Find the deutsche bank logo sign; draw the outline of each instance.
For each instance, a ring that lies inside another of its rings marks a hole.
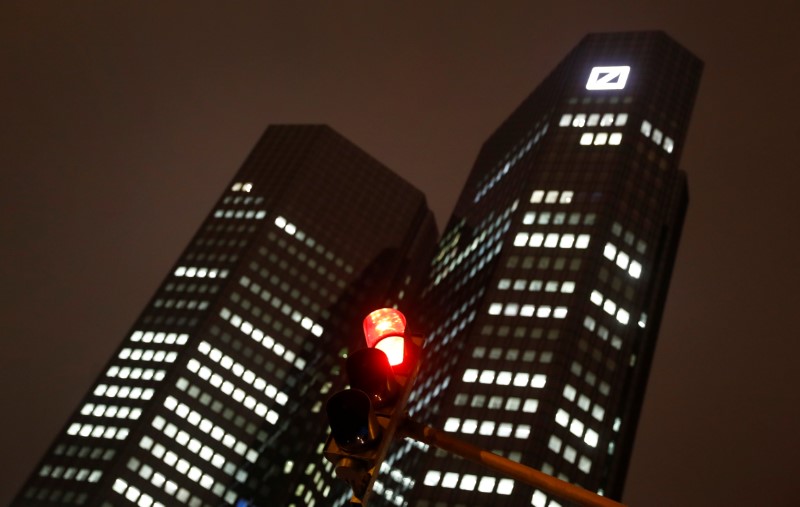
[[[586,90],[615,90],[624,88],[630,72],[630,66],[612,66],[608,67],[593,67],[586,85]]]

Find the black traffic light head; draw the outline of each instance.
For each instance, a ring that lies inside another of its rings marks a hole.
[[[331,429],[331,434],[341,450],[352,453],[359,453],[375,447],[379,441],[381,434],[381,428],[378,423],[372,408],[369,396],[361,390],[353,389],[348,389],[335,394],[327,401],[326,408]]]
[[[364,321],[364,330],[368,348],[355,352],[348,357],[346,369],[352,389],[339,392],[330,398],[326,408],[331,429],[331,436],[325,446],[325,457],[336,465],[336,475],[349,483],[357,500],[366,503],[381,463],[386,455],[400,421],[405,417],[405,407],[418,371],[421,352],[422,338],[405,334],[405,317],[398,310],[385,308],[371,313]],[[376,420],[379,431],[374,430]]]

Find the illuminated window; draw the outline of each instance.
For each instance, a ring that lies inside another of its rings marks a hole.
[[[578,468],[585,473],[590,473],[591,469],[591,465],[592,463],[590,459],[584,456],[581,456],[579,460]]]
[[[540,233],[535,233],[530,236],[529,246],[534,247],[541,247],[544,241],[544,234]]]
[[[555,435],[551,435],[551,436],[548,442],[548,448],[556,453],[560,453],[563,441]]]
[[[478,424],[477,420],[473,419],[466,419],[463,423],[461,429],[462,433],[469,434],[474,434],[477,428]]]
[[[512,380],[512,373],[509,371],[500,371],[497,376],[495,383],[498,385],[510,385]]]
[[[629,268],[629,274],[634,278],[638,279],[640,276],[642,271],[642,267],[641,264],[636,261],[632,261]]]
[[[599,439],[599,435],[593,429],[588,429],[584,438],[585,442],[592,447],[596,447]]]
[[[491,384],[493,381],[495,376],[495,372],[492,370],[484,370],[480,375],[479,379],[479,383],[486,384]]]
[[[477,481],[477,476],[469,474],[465,474],[462,478],[459,487],[460,489],[468,491],[474,491]]]
[[[457,473],[447,472],[441,482],[441,486],[445,488],[455,488],[458,482],[459,476]]]
[[[431,470],[427,472],[424,481],[424,485],[429,486],[437,486],[441,477],[441,472],[435,470]]]
[[[116,492],[120,494],[124,493],[127,487],[127,482],[119,478],[117,478],[114,483],[112,487],[112,489]]]
[[[528,413],[533,413],[537,411],[538,407],[538,400],[534,399],[526,399],[526,400],[522,408],[522,411]]]
[[[596,145],[604,145],[607,143],[608,139],[608,134],[604,132],[596,133],[593,144]]]
[[[538,223],[544,225],[548,224],[550,220],[551,214],[550,212],[542,212],[539,217]]]
[[[584,427],[583,423],[577,419],[573,419],[571,423],[569,428],[570,432],[579,437],[583,436]]]
[[[493,492],[495,483],[495,478],[491,477],[482,477],[479,484],[478,489],[480,492],[489,493]]]
[[[651,137],[650,136],[652,132],[652,124],[646,120],[644,120],[641,125],[641,130],[640,128],[641,133],[647,137]]]
[[[593,408],[592,411],[592,416],[599,421],[602,421],[604,416],[604,408],[601,406],[596,404]]]
[[[479,434],[489,436],[494,433],[495,423],[494,421],[483,421],[480,426]]]
[[[519,439],[526,439],[530,437],[531,431],[531,426],[522,424],[517,426],[514,436]]]
[[[624,126],[626,123],[628,118],[628,114],[626,113],[621,113],[619,114],[618,114],[615,121],[614,126]]]
[[[504,478],[499,481],[497,488],[497,494],[510,495],[513,490],[514,481],[511,479]]]
[[[654,129],[653,131],[652,138],[653,142],[654,142],[658,145],[660,145],[662,140],[663,140],[663,133],[658,129]]]
[[[615,246],[611,243],[607,243],[605,246],[604,251],[603,253],[606,258],[613,261],[615,259],[617,251]]]
[[[623,269],[627,269],[630,260],[629,256],[625,253],[624,252],[620,252],[618,256],[617,255],[616,263],[619,267]]]
[[[622,138],[622,134],[620,133],[611,133],[609,137],[608,143],[611,145],[620,145],[621,143]]]
[[[520,405],[521,401],[519,398],[515,397],[510,397],[506,400],[505,409],[505,410],[510,411],[515,411],[519,410]]]
[[[582,134],[579,142],[581,146],[582,145],[591,145],[593,140],[594,134],[590,133],[587,132]]]
[[[586,121],[586,115],[584,114],[577,114],[572,122],[572,126],[575,127],[582,127],[585,125]]]
[[[668,153],[672,153],[674,149],[674,142],[670,137],[666,137],[664,140],[663,148]]]
[[[570,125],[572,119],[572,115],[570,114],[563,114],[559,122],[559,126],[561,127],[565,127]]]

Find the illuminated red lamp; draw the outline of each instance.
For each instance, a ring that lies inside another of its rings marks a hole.
[[[383,351],[388,357],[390,365],[396,366],[402,363],[404,359],[405,343],[404,337],[406,322],[404,315],[398,310],[391,308],[384,308],[372,312],[364,319],[363,324],[364,333],[368,347]]]

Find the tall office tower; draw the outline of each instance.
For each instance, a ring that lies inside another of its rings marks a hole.
[[[416,280],[422,280],[436,242],[435,224],[422,194],[326,126],[281,126],[268,129],[231,183],[25,485],[14,502],[15,506],[64,505],[108,506],[325,505],[346,486],[332,480],[331,466],[320,455],[328,427],[321,409],[328,392],[342,387],[339,352],[363,340],[360,324],[364,316],[376,307],[415,291]]]
[[[410,406],[412,414],[483,447],[593,491],[618,499],[621,495],[687,203],[686,175],[677,168],[703,64],[662,32],[590,34],[550,74],[484,144],[440,242],[424,296],[429,335],[425,363]],[[535,489],[434,449],[427,449],[416,462],[419,444],[405,443],[387,463],[398,470],[384,477],[377,490],[392,504],[425,507],[495,505],[549,507],[567,504]]]

